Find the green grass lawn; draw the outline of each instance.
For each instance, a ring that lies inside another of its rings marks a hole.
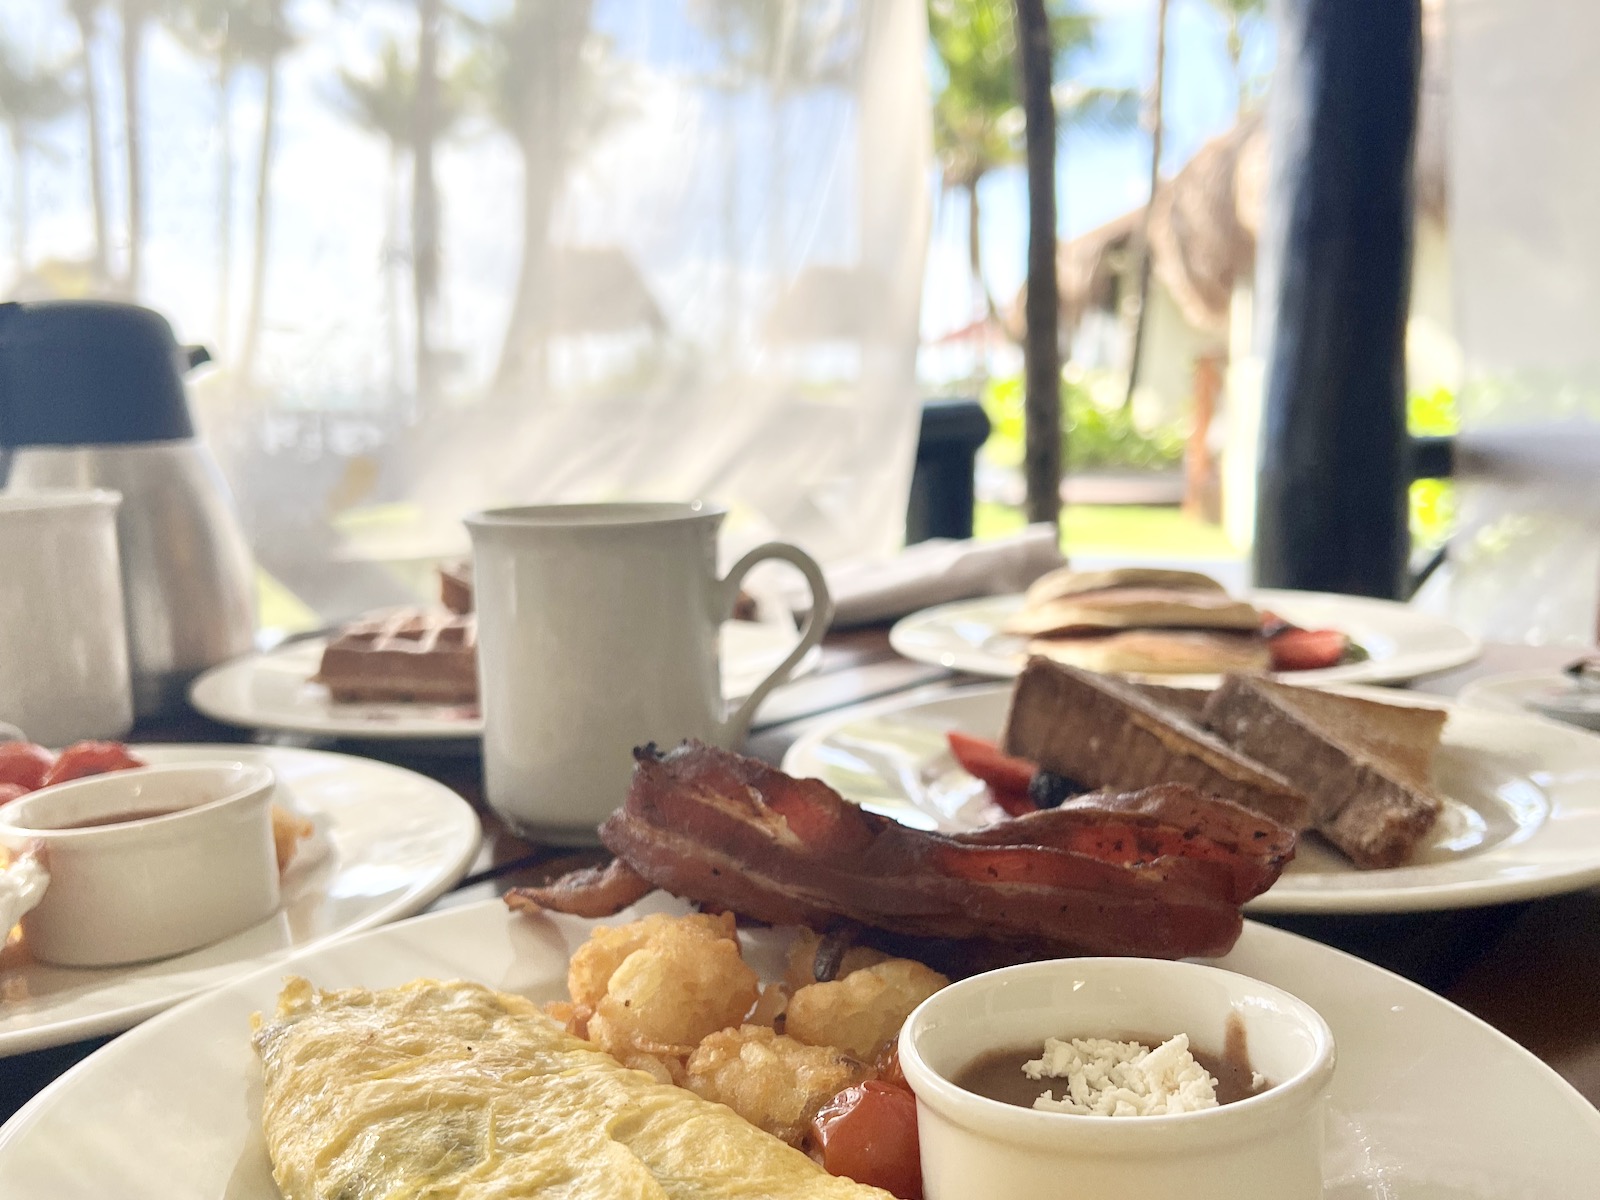
[[[1200,560],[1238,557],[1240,553],[1221,528],[1193,520],[1174,507],[1138,506],[1070,505],[1062,510],[1062,546],[1065,554],[1123,552],[1143,557],[1163,557]],[[1021,511],[1001,504],[978,502],[975,514],[975,535],[980,538],[998,537],[1022,528],[1025,522]]]

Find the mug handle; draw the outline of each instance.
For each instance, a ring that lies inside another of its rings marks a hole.
[[[794,649],[750,694],[720,726],[722,745],[735,749],[743,740],[759,705],[774,688],[786,680],[797,664],[826,634],[833,616],[833,603],[821,568],[813,558],[795,546],[779,542],[770,542],[758,546],[741,557],[719,583],[719,611],[722,621],[731,618],[737,599],[739,586],[745,576],[758,562],[770,559],[785,561],[797,567],[806,578],[812,598],[811,608]]]

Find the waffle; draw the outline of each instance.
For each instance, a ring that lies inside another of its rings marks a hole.
[[[335,702],[409,701],[442,704],[472,703],[477,700],[476,633],[475,617],[434,610],[404,609],[355,620],[327,643],[315,681],[327,686]]]
[[[473,566],[471,560],[463,560],[440,565],[437,569],[439,578],[440,601],[451,613],[462,614],[472,613],[474,607]]]

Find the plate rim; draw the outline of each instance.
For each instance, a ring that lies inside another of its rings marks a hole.
[[[1331,889],[1279,892],[1276,886],[1245,905],[1246,914],[1323,915],[1401,914],[1469,909],[1555,896],[1600,884],[1600,853],[1598,849],[1593,863],[1530,877],[1496,881],[1464,880],[1424,886],[1376,887],[1360,890]],[[781,767],[787,774],[810,773],[811,764],[819,760],[817,749],[828,737],[858,720],[881,718],[943,700],[1000,697],[1012,686],[1007,681],[987,681],[955,687],[934,684],[851,708],[817,720],[786,750]],[[1343,684],[1335,690],[1382,700],[1409,702],[1450,710],[1457,707],[1450,698],[1437,695]],[[1531,715],[1519,717],[1559,736],[1593,737],[1584,731]],[[1600,747],[1593,747],[1600,766]]]
[[[266,746],[222,742],[214,743],[132,743],[129,748],[139,753],[170,751],[211,751],[266,761],[277,754],[346,760],[414,775],[455,800],[471,817],[476,830],[470,846],[425,886],[313,940],[280,952],[218,965],[235,971],[234,975],[214,984],[175,989],[173,994],[102,1011],[69,1020],[0,1033],[0,1060],[96,1037],[123,1033],[162,1013],[234,982],[243,975],[277,966],[300,954],[321,949],[337,941],[415,916],[457,885],[467,875],[483,841],[482,823],[469,803],[449,786],[404,767],[374,759],[313,748]]]
[[[485,727],[481,716],[448,719],[400,716],[391,721],[377,721],[358,717],[280,716],[270,712],[251,712],[228,703],[222,691],[232,686],[235,677],[297,652],[310,653],[309,648],[326,645],[327,637],[321,635],[295,639],[268,650],[254,650],[207,669],[191,681],[188,691],[189,703],[204,716],[235,728],[262,730],[371,742],[394,742],[473,743],[482,738]],[[812,646],[790,672],[786,684],[814,672],[821,661],[821,644]],[[725,696],[730,705],[745,697]]]
[[[1444,618],[1418,610],[1401,602],[1382,598],[1293,589],[1250,588],[1243,591],[1247,599],[1293,603],[1295,598],[1403,611],[1409,616],[1430,621],[1461,639],[1455,649],[1419,652],[1386,660],[1369,660],[1330,668],[1275,676],[1289,682],[1341,684],[1401,683],[1468,664],[1482,655],[1483,639]],[[1022,593],[1006,593],[947,602],[923,608],[898,619],[889,631],[890,647],[905,658],[991,678],[1013,678],[1020,672],[1022,664],[979,650],[938,653],[925,649],[913,640],[920,628],[947,615],[999,603],[1021,601]],[[1219,677],[1214,675],[1162,676],[1164,682],[1202,681]],[[1410,662],[1403,668],[1385,667],[1384,663]]]
[[[428,935],[418,936],[418,931],[438,923],[447,927],[457,924],[490,933],[492,921],[527,920],[511,912],[496,898],[416,916],[327,944],[305,948],[288,959],[245,974],[173,1008],[112,1043],[101,1047],[53,1080],[0,1127],[0,1168],[4,1168],[7,1149],[54,1106],[57,1094],[77,1084],[80,1077],[100,1069],[101,1061],[140,1054],[144,1043],[162,1035],[167,1025],[189,1020],[205,1005],[223,1005],[233,996],[244,1002],[239,1007],[260,1008],[265,1002],[254,992],[277,987],[279,973],[290,970],[309,976],[319,968],[313,960],[394,939],[424,959],[436,952]],[[1404,997],[1403,1007],[1419,1007],[1439,1019],[1463,1022],[1474,1038],[1496,1047],[1542,1088],[1545,1103],[1560,1104],[1574,1122],[1588,1129],[1600,1147],[1600,1111],[1556,1070],[1519,1043],[1467,1009],[1413,981],[1349,953],[1294,933],[1250,920],[1241,935],[1244,953],[1271,961],[1311,954],[1359,982],[1397,989],[1389,998]],[[1349,1032],[1336,1032],[1341,1060],[1352,1053]],[[1228,960],[1241,949],[1238,944],[1229,955],[1205,961],[1231,969]],[[599,922],[556,916],[558,923],[591,926]],[[1367,1053],[1379,1054],[1377,1045]]]

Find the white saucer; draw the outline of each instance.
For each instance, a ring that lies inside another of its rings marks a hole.
[[[196,709],[215,720],[240,727],[364,740],[431,740],[480,738],[483,724],[476,705],[436,705],[416,703],[335,703],[322,685],[310,681],[317,671],[326,639],[315,638],[292,642],[272,651],[243,656],[205,672],[192,683],[189,698]],[[731,701],[748,696],[792,650],[797,638],[793,624],[774,621],[728,621],[722,627],[723,694]],[[790,674],[793,679],[814,670],[821,658],[820,647],[813,647]]]
[[[444,911],[328,946],[227,985],[111,1043],[62,1076],[0,1129],[0,1173],[9,1200],[278,1200],[261,1131],[259,1064],[249,1043],[250,1015],[272,1007],[289,968],[323,988],[392,986],[420,977],[471,979],[543,1000],[564,997],[568,956],[594,923],[566,917],[519,918],[492,901]],[[1600,1113],[1550,1069],[1491,1027],[1424,989],[1360,960],[1288,933],[1248,923],[1235,949],[1217,964],[1281,987],[1316,1007],[1335,1032],[1338,1060],[1327,1123],[1324,1200],[1486,1200],[1579,1195],[1582,1180],[1600,1179]],[[771,958],[777,931],[759,931],[746,937],[755,959]],[[640,908],[672,908],[674,903],[650,896]]]
[[[398,767],[366,759],[318,751],[218,743],[209,745],[140,745],[132,749],[150,764],[224,758],[269,765],[279,777],[275,801],[311,819],[315,829],[283,876],[283,904],[273,917],[232,937],[188,954],[148,963],[106,969],[70,969],[31,964],[0,971],[0,1057],[121,1031],[191,996],[305,948],[420,911],[465,876],[482,836],[478,818],[466,801],[446,786]]]
[[[1332,628],[1346,633],[1369,657],[1332,668],[1285,673],[1283,678],[1299,683],[1368,683],[1401,682],[1470,662],[1482,651],[1479,640],[1453,624],[1399,603],[1363,597],[1307,592],[1258,589],[1244,594],[1251,603],[1307,628]],[[1026,658],[1026,639],[1001,632],[1006,620],[1022,608],[1023,596],[1011,595],[962,601],[927,609],[902,619],[890,631],[891,646],[904,657],[974,674],[1007,677],[1018,675]],[[1171,676],[1172,681],[1197,686],[1214,686],[1217,676]]]
[[[1431,842],[1410,866],[1362,872],[1312,837],[1302,841],[1295,860],[1273,888],[1250,904],[1251,911],[1289,913],[1386,913],[1461,908],[1518,901],[1600,884],[1600,738],[1527,716],[1488,714],[1417,694],[1355,687],[1338,689],[1388,703],[1448,707],[1450,714],[1435,765],[1435,780],[1448,806]],[[944,738],[950,729],[993,739],[1002,727],[1011,686],[987,684],[956,690],[934,687],[842,713],[834,720],[811,730],[791,747],[782,764],[788,774],[819,778],[864,807],[922,828],[962,828],[981,824],[997,816],[982,784],[956,765]]]
[[[1476,680],[1463,687],[1456,699],[1464,706],[1489,712],[1531,714],[1600,733],[1600,692],[1592,691],[1584,695],[1584,703],[1576,705],[1569,703],[1575,690],[1571,679],[1559,671],[1544,670],[1497,674]]]

